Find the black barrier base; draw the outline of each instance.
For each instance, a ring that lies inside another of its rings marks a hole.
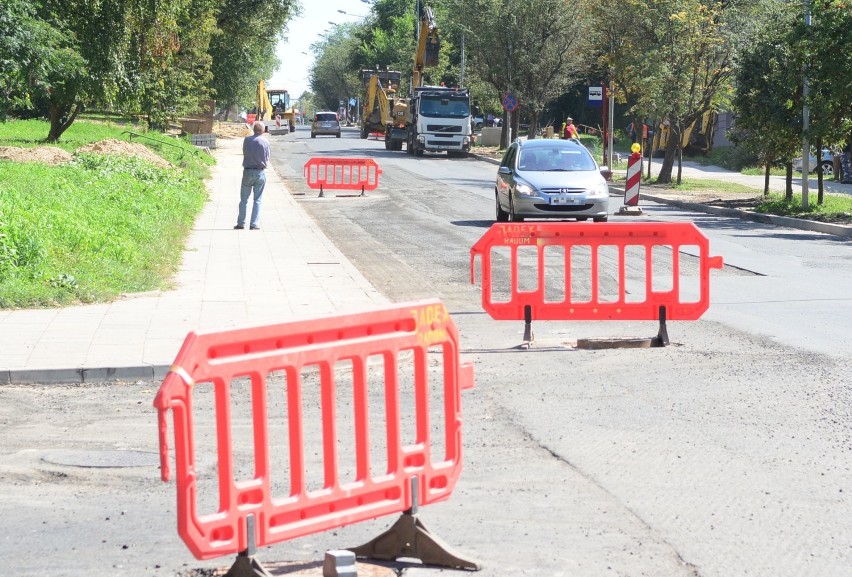
[[[666,306],[660,306],[659,313],[659,324],[658,335],[653,340],[653,347],[664,347],[669,345],[670,343],[666,325]]]
[[[530,349],[534,341],[534,336],[531,328],[532,312],[530,305],[525,305],[524,311],[525,323],[523,342],[521,345],[521,348]]]
[[[449,568],[475,571],[480,570],[481,566],[472,560],[462,558],[454,552],[436,536],[431,533],[414,514],[407,512],[402,514],[392,527],[387,531],[365,544],[348,550],[352,552],[359,558],[388,561],[395,561],[402,558],[408,558],[419,559],[423,564]]]
[[[224,577],[272,577],[259,562],[252,556],[242,553],[240,553],[231,567]]]

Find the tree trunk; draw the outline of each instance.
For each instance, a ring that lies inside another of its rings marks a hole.
[[[509,131],[508,112],[504,111],[503,118],[501,125],[501,149],[506,149],[511,143],[509,139],[510,132]]]
[[[681,138],[682,130],[679,125],[676,144],[677,144],[676,150],[678,165],[676,182],[679,186],[682,182],[682,167],[683,157],[682,136]]]
[[[769,193],[770,175],[771,167],[771,163],[767,163],[765,167],[765,175],[764,184],[763,197],[767,197]]]
[[[517,109],[513,112],[511,122],[512,126],[512,130],[511,134],[517,138],[519,134],[520,116]]]
[[[533,139],[537,138],[538,126],[538,115],[536,110],[530,110],[529,113],[530,119],[528,135],[528,139]]]
[[[47,138],[47,142],[52,143],[56,143],[64,132],[74,121],[81,108],[81,104],[70,104],[66,106],[59,106],[51,101],[49,108],[50,130]]]
[[[824,190],[822,162],[822,138],[818,137],[816,140],[817,156],[817,164],[818,190],[818,197],[817,204],[822,205],[824,201]]]
[[[793,173],[793,168],[792,161],[787,161],[785,165],[786,170],[785,195],[785,201],[792,201],[793,195],[792,181]]]
[[[672,179],[671,178],[672,169],[677,148],[677,135],[675,135],[673,130],[670,129],[669,136],[664,156],[657,179],[657,182],[661,184],[670,184]]]

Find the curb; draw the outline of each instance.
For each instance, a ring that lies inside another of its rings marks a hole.
[[[98,383],[114,381],[163,380],[171,367],[164,365],[151,365],[144,366],[110,367],[63,369],[29,369],[7,370],[0,371],[0,385],[47,384],[68,384],[72,385]]]
[[[764,214],[738,209],[710,206],[699,203],[684,202],[640,193],[640,199],[705,213],[742,219],[765,224],[769,224],[844,237],[852,238],[852,227],[848,226],[775,215]]]

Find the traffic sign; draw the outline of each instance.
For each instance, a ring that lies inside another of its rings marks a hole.
[[[591,106],[595,106],[597,107],[602,106],[603,96],[603,88],[600,86],[589,86],[588,103]]]
[[[518,106],[518,102],[517,98],[510,94],[505,94],[502,99],[502,105],[505,110],[511,112],[515,110]]]

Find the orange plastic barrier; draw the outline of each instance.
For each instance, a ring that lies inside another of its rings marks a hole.
[[[172,410],[174,423],[178,532],[196,558],[205,559],[245,551],[318,532],[444,500],[451,495],[462,467],[460,390],[473,387],[473,365],[460,362],[458,332],[441,301],[431,300],[386,307],[368,312],[219,332],[189,333],[153,404],[158,411],[162,480],[169,481],[168,414]],[[199,458],[194,435],[197,422],[192,400],[202,387],[211,388],[216,408],[205,416],[214,420],[218,461],[213,473],[218,480],[218,508],[204,515],[199,509]],[[236,480],[234,430],[250,428],[253,476]],[[232,383],[236,379],[250,379],[250,422],[233,422],[234,405]],[[285,376],[286,415],[279,422],[270,416],[269,399],[271,373]],[[306,367],[314,371],[321,397],[313,411],[322,422],[311,423],[303,405]],[[410,361],[413,368],[413,406],[400,407],[400,356]],[[351,400],[353,429],[338,430],[338,394]],[[336,392],[336,365],[340,361],[350,362],[352,388]],[[310,488],[306,473],[315,454],[321,455],[321,487]],[[305,427],[312,424],[312,429],[321,429],[321,451],[305,453],[309,441],[320,442],[305,435]],[[384,365],[382,385],[368,378],[368,361]],[[383,415],[369,414],[369,397],[384,393]],[[354,461],[352,478],[343,478],[339,461],[342,454]],[[274,476],[271,460],[290,462],[284,479]],[[442,415],[443,430],[430,420],[429,402],[435,403],[436,395],[441,397],[430,415]],[[384,438],[387,454],[371,445],[370,432]],[[443,362],[440,381],[429,368],[438,358]],[[270,431],[275,426],[289,429],[289,442]],[[401,429],[412,429],[413,442],[405,445]],[[376,422],[387,424],[384,436],[375,433]],[[283,456],[270,450],[271,442],[283,447]],[[372,460],[384,458],[387,466],[377,467]],[[413,413],[413,424],[404,422],[403,416]],[[282,482],[290,487],[280,494]]]
[[[476,260],[481,257],[482,305],[492,318],[500,320],[540,319],[545,320],[696,320],[709,308],[709,269],[723,267],[722,257],[709,256],[709,240],[691,223],[502,223],[494,224],[471,249],[471,282],[475,283]],[[495,283],[495,262],[491,253],[502,249],[509,261],[499,266],[500,279]],[[691,246],[698,262],[683,266],[684,255],[680,250]],[[697,298],[688,299],[683,284],[698,292]],[[545,276],[559,289],[548,294]],[[521,288],[522,281],[530,288]]]
[[[353,158],[313,157],[305,164],[304,171],[308,186],[313,189],[320,188],[320,197],[325,189],[361,190],[362,197],[365,190],[375,190],[379,184],[379,176],[382,172],[375,160],[371,158]]]

